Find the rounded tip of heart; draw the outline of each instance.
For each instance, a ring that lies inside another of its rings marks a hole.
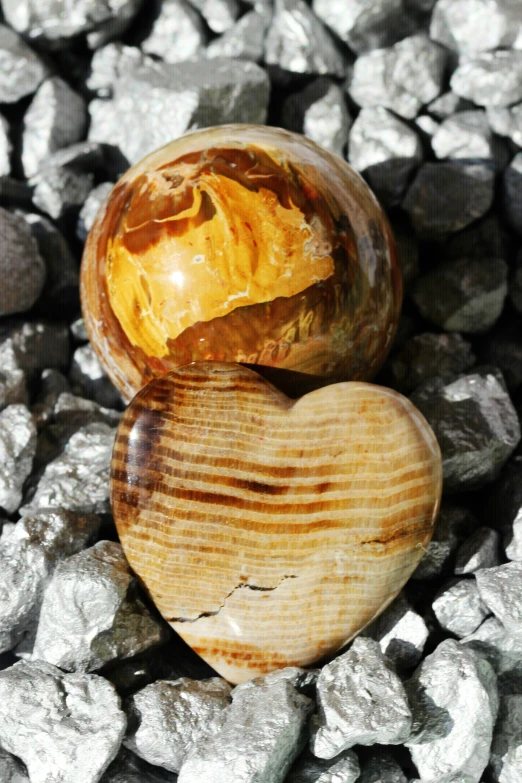
[[[164,617],[195,651],[230,682],[239,682],[287,665],[308,666],[335,652],[373,620],[395,597],[416,567],[430,539],[440,503],[443,465],[435,434],[410,401],[393,390],[363,382],[343,382],[317,389],[293,400],[253,370],[237,364],[206,362],[189,364],[152,381],[137,394],[124,413],[117,432],[111,467],[111,498],[116,525],[129,562]]]

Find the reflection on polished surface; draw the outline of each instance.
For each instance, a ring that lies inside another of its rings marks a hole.
[[[294,371],[326,383],[342,379],[368,379],[377,371],[392,343],[401,302],[401,288],[393,240],[384,214],[362,179],[345,162],[297,134],[270,127],[236,125],[213,128],[188,134],[150,155],[127,172],[112,191],[90,233],[82,263],[81,292],[86,328],[106,370],[127,399],[150,379],[180,365],[199,360],[233,361]]]

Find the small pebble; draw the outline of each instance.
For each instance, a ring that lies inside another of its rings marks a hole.
[[[5,104],[15,103],[21,99],[35,92],[43,80],[48,74],[48,68],[33,49],[15,32],[5,25],[0,25],[0,103]],[[2,5],[6,5],[4,0]]]
[[[93,174],[78,172],[68,168],[52,167],[44,170],[31,178],[30,183],[34,188],[33,195],[33,204],[50,217],[57,221],[71,216],[71,214],[77,213],[84,203],[93,187]]]
[[[153,60],[137,47],[114,42],[106,45],[95,52],[90,63],[90,73],[86,81],[86,87],[100,98],[111,98],[113,94],[113,88],[115,83],[119,78],[123,78],[135,68],[144,64],[152,64]]]
[[[492,135],[488,120],[484,111],[477,110],[458,112],[444,120],[438,128],[432,139],[432,148],[437,158],[442,159],[471,159],[492,160],[493,156],[492,141]]]
[[[452,580],[445,585],[432,604],[433,611],[442,629],[460,638],[467,636],[473,633],[490,613],[487,607],[481,600],[475,579],[463,579],[461,580]]]
[[[488,617],[473,634],[462,639],[460,643],[475,650],[487,659],[499,675],[516,672],[522,676],[522,640],[511,635],[496,617]]]
[[[151,32],[141,44],[141,48],[143,52],[157,56],[170,63],[181,62],[201,55],[206,43],[207,37],[202,18],[194,8],[185,0],[163,0],[159,8],[159,13],[155,18]],[[224,51],[219,56],[229,57],[234,55]]]
[[[355,783],[360,780],[360,767],[356,754],[349,750],[342,753],[330,760],[316,758],[307,748],[298,758],[285,779],[285,783]]]
[[[367,636],[379,642],[381,650],[385,657],[386,663],[396,670],[402,670],[416,666],[422,657],[424,647],[429,635],[429,631],[423,618],[413,608],[403,593],[400,593],[387,609],[368,627],[362,632],[363,636]]]
[[[55,323],[42,319],[27,321],[13,319],[3,323],[9,340],[11,340],[16,354],[18,364],[32,383],[38,378],[43,370],[49,368],[64,371],[69,365],[70,357],[68,329],[66,323]],[[3,330],[0,325],[0,336]]]
[[[250,60],[254,62],[260,62],[264,57],[264,46],[269,17],[265,14],[253,10],[242,16],[236,24],[225,32],[218,38],[213,40],[208,46],[205,53],[208,58],[224,57],[228,58]]]
[[[522,102],[515,105],[506,107],[487,106],[487,119],[492,130],[499,135],[508,137],[518,147],[522,146]]]
[[[348,139],[348,133],[351,121],[344,94],[340,87],[328,77],[318,77],[301,90],[291,95],[285,102],[283,106],[283,118],[284,126],[298,133],[302,133],[323,147],[343,157]]]
[[[74,352],[69,377],[73,390],[81,396],[93,399],[101,406],[111,408],[116,408],[122,404],[122,397],[105,373],[100,364],[97,354],[90,343],[77,348]]]
[[[41,293],[44,285],[46,272],[44,261],[40,255],[37,245],[25,220],[17,215],[0,208],[0,245],[3,250],[0,256],[0,276],[3,281],[0,291],[0,316],[27,311],[34,305]]]
[[[473,108],[473,104],[450,90],[443,93],[428,105],[427,109],[432,116],[441,121],[446,119],[458,112],[463,112]]]
[[[17,351],[11,337],[0,342],[0,410],[11,404],[21,403],[28,404],[29,398],[25,373],[21,367]]]
[[[15,513],[22,501],[22,493],[24,482],[31,472],[34,457],[36,450],[36,426],[31,413],[24,404],[6,406],[0,413],[0,507],[9,514]]]
[[[113,188],[115,183],[109,182],[103,182],[97,186],[89,193],[80,211],[77,225],[76,234],[81,241],[85,241],[99,211],[103,203]]]
[[[514,43],[521,28],[522,22],[516,3],[511,3],[504,0],[438,0],[434,7],[430,28],[430,37],[447,47],[461,53],[473,54],[499,48],[508,48]]]
[[[215,33],[222,33],[233,26],[239,14],[239,6],[236,0],[190,0],[191,5],[199,11],[205,20],[209,28]]]
[[[522,51],[510,50],[500,50],[493,52],[486,52],[467,58],[463,58],[454,72],[450,81],[451,89],[457,94],[472,101],[479,106],[490,106],[503,107],[522,101]]]
[[[522,640],[522,562],[511,562],[492,568],[479,570],[475,575],[480,595],[484,602],[503,625],[508,633],[520,641]]]

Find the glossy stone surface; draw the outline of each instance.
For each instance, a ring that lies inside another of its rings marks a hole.
[[[367,380],[377,371],[392,343],[401,302],[401,287],[393,238],[386,219],[371,191],[346,162],[297,134],[266,126],[230,125],[189,133],[143,159],[119,180],[100,211],[85,247],[81,276],[82,305],[87,331],[110,378],[128,400],[152,378],[192,361],[233,361],[294,371],[320,384],[340,380]]]
[[[125,411],[118,429],[111,465],[111,502],[118,533],[128,561],[164,617],[192,648],[228,681],[237,682],[286,666],[308,666],[339,649],[390,604],[416,567],[430,539],[441,496],[441,453],[430,427],[410,402],[394,391],[366,383],[338,383],[312,392],[294,402],[251,370],[234,364],[196,363],[171,372],[145,386]]]

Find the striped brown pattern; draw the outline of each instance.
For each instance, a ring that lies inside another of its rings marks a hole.
[[[152,382],[136,396],[121,420],[112,459],[112,503],[119,534],[129,561],[164,617],[203,658],[232,683],[284,666],[309,665],[340,648],[389,604],[417,565],[430,538],[439,505],[442,479],[440,451],[430,427],[408,400],[393,391],[365,383],[341,383],[317,390],[293,402],[252,371],[234,364],[201,363],[189,365]]]

